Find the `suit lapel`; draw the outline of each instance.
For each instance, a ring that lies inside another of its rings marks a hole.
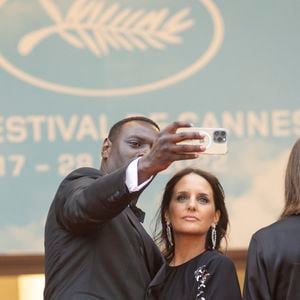
[[[127,207],[125,210],[125,212],[130,222],[140,234],[142,233],[141,230],[142,226],[139,221],[137,217],[134,213],[130,207]]]
[[[141,244],[143,245],[144,257],[146,264],[147,262],[148,269],[152,278],[156,273],[158,269],[162,263],[163,259],[159,259],[160,255],[160,253],[159,249],[154,246],[153,243],[154,243],[152,239],[146,231],[143,226],[139,221],[138,219],[131,209],[129,207],[127,208],[126,208],[124,212],[125,212],[130,222],[136,231],[140,240]]]
[[[154,287],[159,286],[164,283],[166,277],[167,265],[168,264],[164,263],[153,279],[150,283],[148,287],[151,288],[156,288]]]

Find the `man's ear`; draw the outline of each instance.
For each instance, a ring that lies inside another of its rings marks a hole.
[[[111,141],[107,138],[106,137],[103,143],[102,148],[101,155],[103,159],[107,159],[109,157],[112,145]]]

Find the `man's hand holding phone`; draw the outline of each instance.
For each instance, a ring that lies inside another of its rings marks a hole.
[[[178,144],[193,145],[200,145],[206,147],[202,154],[210,154],[217,155],[226,154],[228,151],[228,133],[227,129],[223,128],[210,128],[190,127],[184,128],[178,128],[176,133],[189,132],[196,132],[200,133],[203,138],[199,139],[191,139],[182,141]]]

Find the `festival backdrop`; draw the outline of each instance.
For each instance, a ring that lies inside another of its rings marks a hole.
[[[0,0],[0,192],[0,254],[27,253],[43,253],[43,230],[48,209],[58,186],[63,177],[78,166],[90,166],[99,168],[101,144],[110,126],[122,118],[137,114],[150,117],[163,127],[176,120],[191,121],[195,126],[210,127],[226,127],[229,131],[229,153],[221,156],[203,155],[191,164],[215,173],[223,184],[230,218],[228,249],[246,249],[252,234],[258,229],[269,224],[278,218],[284,202],[283,188],[284,174],[288,155],[293,144],[300,135],[300,41],[299,37],[300,19],[300,2],[296,0],[184,0],[112,0],[21,0]],[[157,176],[140,198],[139,206],[146,211],[145,227],[151,235],[154,227],[154,218],[165,183],[173,173],[192,162],[178,162]]]

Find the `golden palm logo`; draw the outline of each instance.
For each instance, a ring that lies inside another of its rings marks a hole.
[[[165,8],[160,10],[147,12],[142,9],[137,10],[127,9],[121,9],[120,5],[116,3],[106,7],[104,2],[81,0],[74,1],[65,17],[60,12],[53,2],[49,0],[40,0],[41,3],[47,13],[54,22],[53,26],[47,27],[31,33],[22,38],[19,44],[19,52],[24,55],[28,54],[44,39],[54,34],[59,34],[64,41],[77,48],[85,48],[91,51],[95,55],[99,57],[108,55],[112,49],[117,50],[125,50],[130,51],[137,50],[144,51],[150,48],[161,50],[165,48],[167,44],[178,44],[182,43],[182,38],[179,34],[193,26],[193,20],[188,17],[190,13],[190,9],[186,8],[179,11],[174,15],[170,15],[170,12]]]
[[[103,60],[113,53],[122,51],[131,52],[134,57],[135,53],[146,55],[148,50],[167,51],[173,46],[184,45],[183,35],[198,24],[196,19],[191,17],[191,8],[185,7],[172,13],[169,7],[165,7],[155,10],[124,7],[117,3],[93,0],[82,0],[70,1],[70,6],[63,12],[52,0],[39,0],[41,6],[50,18],[53,23],[25,34],[19,38],[17,50],[23,57],[34,57],[42,43],[54,36],[59,36],[63,42],[72,47],[90,54],[97,58]],[[81,87],[75,84],[69,85],[58,83],[56,77],[51,81],[41,78],[15,65],[0,52],[0,67],[19,79],[37,87],[58,93],[89,97],[110,97],[135,95],[166,88],[186,79],[203,69],[217,54],[223,42],[224,30],[223,20],[220,12],[213,0],[193,0],[196,5],[204,7],[212,22],[213,31],[207,48],[199,53],[195,60],[168,75],[163,78],[133,85],[110,88],[93,88]],[[10,4],[10,0],[0,0],[0,9]]]

